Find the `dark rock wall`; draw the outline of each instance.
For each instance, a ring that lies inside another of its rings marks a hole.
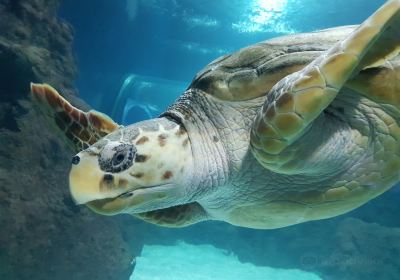
[[[46,124],[33,108],[29,96],[29,82],[48,82],[81,107],[86,107],[75,95],[74,81],[76,69],[72,52],[73,29],[66,23],[59,20],[56,16],[59,0],[0,0],[0,279],[4,280],[29,279],[33,280],[60,279],[114,279],[119,280],[128,279],[132,269],[132,255],[130,246],[124,239],[118,219],[103,217],[92,213],[85,208],[75,206],[69,196],[67,179],[71,154],[47,128]]]
[[[76,69],[71,50],[71,44],[73,37],[72,30],[68,24],[64,22],[60,22],[55,16],[59,4],[59,0],[52,0],[48,1],[42,0],[25,1],[19,0],[1,0],[0,3],[0,61],[4,70],[0,76],[0,83],[2,86],[2,97],[7,94],[9,98],[20,97],[26,93],[26,84],[31,81],[29,78],[36,78],[32,81],[47,82],[56,85],[69,93],[73,93],[73,84],[76,73]]]

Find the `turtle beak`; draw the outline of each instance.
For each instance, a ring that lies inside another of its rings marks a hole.
[[[70,192],[74,200],[77,204],[84,204],[97,213],[104,215],[113,215],[121,213],[135,212],[139,209],[145,208],[150,204],[159,202],[169,196],[176,196],[176,190],[170,187],[173,185],[169,183],[157,185],[150,185],[144,186],[136,182],[133,178],[129,178],[129,173],[106,173],[100,169],[97,156],[83,151],[72,158],[72,166],[69,178]]]
[[[99,167],[97,155],[93,155],[82,152],[72,158],[72,166],[69,178],[70,192],[74,200],[78,204],[86,204],[89,208],[98,213],[105,215],[112,215],[120,213],[126,206],[126,200],[122,199],[124,196],[123,194],[128,192],[130,188],[135,188],[135,186],[128,187],[127,182],[119,176],[103,172]]]

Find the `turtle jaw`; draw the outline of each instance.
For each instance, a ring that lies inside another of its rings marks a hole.
[[[171,196],[171,190],[173,190],[172,184],[163,184],[165,185],[151,186],[141,188],[137,188],[131,191],[126,192],[116,197],[112,198],[108,198],[90,201],[85,204],[93,211],[99,214],[106,215],[114,215],[122,213],[139,213],[148,211],[142,208],[148,208],[153,209],[155,204],[162,205],[162,201],[166,199]]]
[[[83,155],[83,151],[73,158],[73,163],[70,173],[69,178],[69,182],[70,192],[76,204],[84,204],[90,201],[108,198],[111,197],[115,197],[119,195],[117,190],[110,193],[110,191],[105,192],[102,187],[103,183],[104,173],[98,168],[97,157],[93,155]],[[74,160],[76,157],[80,158],[79,164],[75,164]]]

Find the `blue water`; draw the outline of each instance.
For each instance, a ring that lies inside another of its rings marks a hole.
[[[312,31],[342,25],[359,24],[386,1],[380,0],[208,0],[199,1],[193,0],[88,0],[82,1],[64,0],[59,15],[72,24],[75,30],[75,51],[79,72],[77,84],[81,97],[93,107],[110,115],[117,121],[125,124],[157,115],[183,91],[197,71],[216,58],[251,44],[281,35]],[[353,275],[364,275],[362,279],[380,279],[368,272],[371,267],[379,267],[383,270],[393,270],[394,279],[400,279],[400,268],[393,265],[385,266],[386,259],[399,258],[396,250],[391,253],[393,239],[379,240],[373,236],[393,236],[391,229],[400,227],[398,200],[398,193],[395,189],[351,213],[329,220],[313,222],[277,230],[265,231],[237,228],[224,223],[207,222],[183,229],[165,229],[135,221],[145,232],[142,254],[136,261],[136,279],[295,279],[361,279]],[[349,225],[356,224],[352,218],[378,227],[370,226],[381,233],[370,237],[360,224],[350,231]],[[163,99],[148,98],[161,91],[165,92]]]
[[[220,56],[257,42],[288,33],[305,32],[342,25],[359,24],[385,2],[384,0],[209,0],[120,0],[116,1],[102,0],[89,0],[83,1],[65,0],[62,5],[60,15],[73,25],[75,32],[75,49],[79,72],[77,83],[81,96],[95,108],[108,113],[112,110],[111,105],[125,78],[131,73],[183,82],[188,85],[195,74],[211,61]]]

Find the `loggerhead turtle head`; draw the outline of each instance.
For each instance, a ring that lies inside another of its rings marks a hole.
[[[175,122],[166,118],[159,118],[137,123],[126,127],[122,127],[73,157],[72,166],[69,177],[71,194],[78,204],[85,204],[96,212],[107,215],[112,215],[120,213],[138,213],[173,206],[184,202],[188,190],[186,186],[190,184],[193,161],[189,138],[185,129]]]

